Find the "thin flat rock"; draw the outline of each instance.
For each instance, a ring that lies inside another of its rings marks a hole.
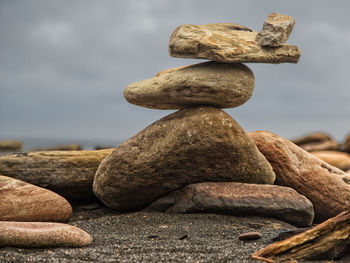
[[[301,54],[299,48],[295,46],[284,44],[278,47],[265,47],[255,41],[258,32],[247,27],[232,23],[214,23],[216,24],[194,25],[188,24],[177,27],[170,37],[169,46],[169,54],[174,57],[207,59],[220,62],[233,63],[239,62],[244,63],[250,62],[259,63],[281,63],[286,62],[293,63],[297,63]]]
[[[295,20],[290,16],[282,14],[272,13],[268,16],[266,21],[264,22],[262,30],[257,34],[256,39],[257,42],[264,46],[277,47],[283,45],[288,39],[292,31],[295,24]]]
[[[300,227],[310,226],[313,220],[314,214],[312,203],[305,197],[299,194],[291,188],[272,185],[249,184],[229,182],[205,182],[186,186],[181,190],[177,191],[159,199],[147,208],[151,210],[164,211],[170,213],[185,213],[204,212],[228,214],[238,216],[261,216],[274,217]]]
[[[2,221],[0,224],[0,247],[14,247],[33,248],[56,247],[82,247],[90,245],[93,240],[92,236],[77,227],[65,224],[59,223],[35,222],[14,222]]]

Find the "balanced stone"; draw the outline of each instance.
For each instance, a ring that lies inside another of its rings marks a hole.
[[[93,190],[97,197],[109,207],[119,210],[125,210],[142,209],[160,197],[189,184],[208,181],[231,181],[266,184],[273,184],[275,177],[272,168],[256,147],[251,139],[231,116],[218,108],[210,107],[195,107],[180,110],[157,121],[123,143],[102,161],[96,173],[93,185]]]
[[[196,25],[189,24],[180,26],[171,34],[169,45],[169,54],[174,57],[210,59],[214,61],[231,63],[242,62],[273,63],[280,63],[284,62],[297,63],[300,57],[300,50],[295,46],[284,44],[279,47],[273,48],[265,48],[255,41],[257,32],[247,27],[232,23],[214,23],[216,24]]]
[[[12,222],[4,221],[0,223],[0,247],[10,246],[13,247],[36,248],[51,247],[82,247],[90,245],[93,239],[89,234],[77,227],[65,224],[58,223],[38,222]]]
[[[100,163],[113,149],[93,151],[91,150],[75,151],[48,151],[42,152],[20,153],[12,155],[0,157],[0,174],[27,182],[53,191],[61,195],[69,200],[75,200],[90,199],[94,198],[92,191],[92,183],[97,169]]]
[[[28,183],[8,177],[0,175],[0,220],[3,221],[68,221],[72,213],[72,208],[68,202],[62,197],[55,193]]]
[[[312,203],[305,197],[297,193],[294,189],[286,187],[271,185],[252,184],[228,182],[203,182],[205,183],[192,184],[159,199],[147,207],[152,210],[163,211],[170,213],[185,213],[204,212],[228,214],[238,216],[263,216],[276,218],[297,226],[302,227],[310,226],[313,220],[314,214]]]
[[[276,184],[293,188],[299,193],[305,196],[313,203],[316,220],[324,220],[334,216],[341,212],[349,209],[350,203],[350,184],[349,175],[337,168],[330,165],[302,149],[291,142],[277,135],[263,131],[249,133],[257,146],[271,164],[276,174]]]
[[[283,45],[288,39],[292,31],[295,24],[294,19],[290,16],[275,13],[271,13],[268,17],[266,21],[264,22],[262,30],[258,33],[255,40],[264,46],[277,47]]]
[[[221,108],[231,108],[236,107],[244,103],[251,97],[254,87],[254,76],[251,70],[247,66],[237,63],[233,64],[213,62],[206,62],[198,64],[192,65],[184,67],[169,69],[159,73],[153,78],[141,81],[128,85],[124,91],[124,96],[128,102],[148,108],[161,109],[179,109],[196,105],[209,105]]]

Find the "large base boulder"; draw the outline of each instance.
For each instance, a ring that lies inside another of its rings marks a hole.
[[[271,164],[276,174],[276,180],[275,184],[290,187],[294,189],[299,193],[305,196],[313,203],[315,214],[315,219],[324,220],[337,215],[339,213],[349,209],[350,205],[350,192],[349,175],[339,169],[328,164],[320,159],[305,151],[293,143],[277,135],[264,131],[258,131],[249,133],[257,146]]]
[[[157,121],[126,141],[118,147],[107,157],[101,163],[96,173],[93,185],[93,190],[97,197],[109,207],[119,210],[126,210],[141,209],[162,196],[189,184],[208,181],[231,181],[264,184],[273,184],[275,177],[271,167],[264,157],[257,149],[254,143],[234,119],[222,110],[212,107],[197,107],[180,110]]]
[[[275,185],[250,184],[230,182],[205,182],[196,184],[189,185],[184,188],[159,199],[153,203],[147,208],[151,210],[162,211],[170,213],[196,213],[201,212],[218,213],[239,216],[260,216],[273,217],[287,222],[300,227],[310,226],[313,220],[314,214],[312,203],[305,197],[297,193],[294,189]]]

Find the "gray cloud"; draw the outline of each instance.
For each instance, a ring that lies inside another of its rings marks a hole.
[[[199,62],[194,60],[168,57],[167,46],[170,34],[179,25],[187,23],[199,24],[217,22],[237,22],[259,31],[268,14],[273,11],[292,15],[297,21],[289,42],[298,45],[302,51],[302,58],[298,64],[263,65],[249,64],[256,77],[256,86],[252,99],[240,107],[226,110],[247,130],[269,129],[286,137],[294,137],[310,131],[319,130],[328,131],[340,139],[349,131],[350,93],[348,86],[349,80],[350,33],[348,12],[350,5],[347,1],[339,1],[335,4],[329,1],[208,1],[168,0],[134,1],[43,1],[0,1],[0,137],[24,137],[105,138],[127,138],[154,121],[171,112],[145,109],[126,103],[122,94],[124,87],[132,82],[152,77],[156,72],[166,68]]]

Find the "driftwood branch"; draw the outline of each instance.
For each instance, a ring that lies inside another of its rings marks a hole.
[[[327,260],[339,258],[343,255],[350,243],[350,210],[338,214],[336,217],[331,218],[326,221],[307,231],[287,239],[272,244],[253,254],[251,258],[258,260],[262,260],[269,263],[284,262],[290,262],[293,260],[318,260],[327,259]]]

